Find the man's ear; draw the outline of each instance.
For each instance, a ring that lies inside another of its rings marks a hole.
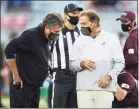
[[[50,27],[49,29],[48,25],[45,25],[45,29],[44,27],[45,31],[49,32],[50,31]]]
[[[98,27],[98,22],[96,21],[93,22],[93,27]]]
[[[45,25],[45,29],[49,29],[48,25]]]
[[[66,19],[70,20],[70,19],[67,13],[64,14],[65,18]]]
[[[136,21],[134,19],[131,24],[131,26],[135,26]]]

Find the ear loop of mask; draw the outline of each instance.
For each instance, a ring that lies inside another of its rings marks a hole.
[[[90,34],[93,32],[91,27],[93,23],[91,21],[91,25],[88,27],[91,29],[91,33]]]
[[[49,28],[49,32],[48,37],[48,39],[52,40],[50,39],[51,37],[49,35],[52,34],[51,30],[53,30]]]
[[[47,24],[47,26],[48,28],[50,32],[52,31],[51,30],[48,26]],[[45,29],[48,29],[46,27],[45,25]],[[48,34],[46,35],[48,35],[51,33]]]
[[[69,21],[66,16],[66,18],[69,22],[70,18],[70,17],[67,13],[66,15],[69,17]]]
[[[92,29],[95,27],[91,28],[89,29],[91,29],[91,33],[94,31]],[[97,32],[93,32],[95,33],[99,33],[101,30]],[[89,26],[90,28],[93,23]],[[97,22],[97,24],[98,24],[98,23]]]
[[[136,22],[135,21],[134,26],[136,26]],[[133,21],[134,20],[131,20],[131,24]]]

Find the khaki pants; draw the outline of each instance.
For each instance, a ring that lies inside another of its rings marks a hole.
[[[77,91],[78,106],[78,108],[111,108],[112,106],[112,101],[114,100],[114,96],[112,92],[106,91],[83,91],[79,90],[81,91]]]

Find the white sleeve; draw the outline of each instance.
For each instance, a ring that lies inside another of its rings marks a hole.
[[[82,69],[80,65],[80,63],[83,61],[80,59],[81,53],[82,55],[81,51],[81,47],[80,47],[82,42],[81,42],[80,38],[81,39],[81,37],[77,39],[73,45],[72,47],[72,51],[70,55],[71,59],[70,57],[70,65],[69,66],[71,71],[80,71]]]
[[[113,59],[113,67],[109,72],[109,74],[112,78],[113,79],[118,76],[118,75],[123,69],[125,65],[125,61],[123,53],[122,48],[120,44],[120,42],[118,38],[119,37],[113,36],[112,37],[113,39],[111,41],[111,45],[112,49],[111,47]]]

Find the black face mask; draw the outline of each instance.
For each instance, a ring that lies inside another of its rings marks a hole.
[[[88,36],[92,33],[92,29],[90,28],[92,24],[88,27],[81,27],[81,31],[83,35]]]
[[[70,17],[70,20],[67,20],[73,25],[77,25],[79,20],[79,17],[77,16],[73,16],[75,17],[67,15]]]
[[[131,24],[126,24],[128,25],[122,24],[121,23],[121,27],[124,32],[129,32],[132,28],[131,29]]]
[[[83,35],[88,36],[90,35],[92,31],[90,27],[81,27],[81,31]]]
[[[51,33],[48,34],[49,41],[50,40],[54,41],[58,40],[59,36],[59,34],[55,34],[51,32]]]

